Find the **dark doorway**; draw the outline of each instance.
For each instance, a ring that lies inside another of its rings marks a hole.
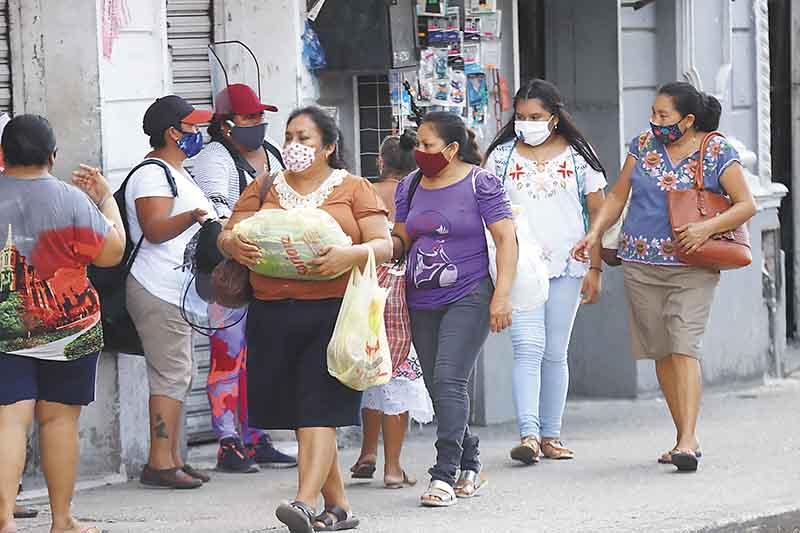
[[[779,212],[782,247],[786,255],[786,324],[787,336],[791,339],[796,339],[798,334],[797,322],[795,268],[796,254],[795,243],[792,180],[792,144],[791,79],[791,3],[784,0],[769,0],[770,82],[771,80],[771,151],[773,180],[783,184],[790,190]]]
[[[544,0],[523,0],[518,3],[519,15],[519,45],[520,67],[520,85],[533,78],[545,78],[545,29]]]

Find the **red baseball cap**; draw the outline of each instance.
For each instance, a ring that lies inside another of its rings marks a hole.
[[[220,115],[237,114],[244,115],[257,114],[265,111],[278,112],[277,106],[262,103],[258,96],[252,88],[245,84],[232,84],[219,92],[215,101],[215,114]]]

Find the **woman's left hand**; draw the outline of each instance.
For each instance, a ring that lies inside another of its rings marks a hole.
[[[595,304],[599,299],[600,294],[602,290],[602,279],[601,272],[591,268],[584,278],[581,290],[581,304]]]
[[[357,246],[326,246],[322,250],[320,255],[309,261],[313,273],[325,277],[334,277],[345,273],[352,269],[353,266],[360,264],[363,259],[363,255]]]
[[[694,222],[675,229],[679,247],[688,255],[690,255],[698,250],[713,234],[705,220],[704,222]]]
[[[500,295],[495,292],[490,304],[490,328],[492,333],[498,333],[510,327],[512,323],[512,305],[509,296]]]

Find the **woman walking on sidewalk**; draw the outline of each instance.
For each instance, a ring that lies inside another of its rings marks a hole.
[[[0,533],[15,533],[15,501],[25,464],[27,432],[34,420],[38,423],[39,441],[52,514],[51,533],[100,533],[98,528],[81,526],[70,511],[79,460],[79,419],[82,408],[95,400],[96,371],[103,343],[99,297],[87,277],[87,266],[115,267],[122,259],[126,238],[118,208],[111,195],[110,186],[97,169],[83,166],[74,176],[74,188],[51,175],[56,155],[56,138],[46,118],[23,114],[10,121],[1,135],[6,168],[0,176],[0,226],[4,245],[0,256],[0,459]]]
[[[511,458],[526,464],[537,464],[541,455],[550,459],[572,459],[575,453],[563,445],[561,439],[562,420],[569,384],[568,347],[579,304],[594,304],[600,295],[602,269],[598,246],[593,249],[590,267],[570,257],[570,250],[586,233],[585,221],[595,216],[602,202],[606,183],[603,167],[594,151],[565,109],[558,89],[546,80],[533,79],[519,90],[514,99],[514,116],[499,133],[487,152],[486,168],[497,174],[504,183],[512,204],[524,209],[530,232],[542,249],[542,257],[549,271],[549,297],[545,305],[533,310],[515,310],[511,332],[514,354],[513,394],[521,443],[511,450]]]
[[[683,471],[696,471],[701,454],[696,429],[702,391],[701,345],[714,295],[720,276],[719,271],[690,266],[680,261],[675,253],[679,247],[691,254],[714,235],[734,230],[747,222],[756,213],[756,206],[744,176],[737,152],[722,134],[710,134],[704,153],[698,151],[709,132],[717,132],[722,106],[713,96],[702,93],[688,83],[676,82],[661,87],[652,106],[651,127],[630,142],[628,155],[620,175],[587,236],[573,250],[573,258],[586,260],[588,252],[597,246],[604,231],[619,219],[631,191],[630,207],[623,224],[618,255],[623,262],[623,271],[630,309],[630,324],[634,357],[655,360],[657,376],[677,431],[676,444],[659,458],[659,463],[671,463]],[[667,191],[693,188],[696,167],[703,164],[706,189],[729,197],[733,206],[720,216],[672,230],[667,203]]]
[[[377,262],[385,262],[391,255],[387,210],[369,182],[346,172],[339,150],[339,134],[334,120],[320,108],[311,107],[293,111],[287,123],[283,152],[286,171],[278,174],[272,187],[260,198],[263,177],[249,186],[241,196],[218,242],[223,254],[248,267],[254,267],[261,259],[262,250],[231,230],[239,221],[260,210],[277,209],[318,208],[328,212],[351,238],[353,245],[328,247],[321,256],[311,261],[320,276],[333,276],[342,272],[349,273],[326,281],[292,280],[270,278],[252,272],[250,278],[255,299],[249,306],[246,334],[248,349],[248,400],[250,421],[254,426],[265,429],[291,429],[296,431],[298,443],[298,488],[294,501],[279,506],[275,514],[294,533],[310,533],[312,529],[332,531],[356,528],[359,522],[351,511],[338,462],[336,427],[360,425],[361,393],[348,388],[330,375],[327,366],[327,348],[333,333],[351,269],[366,264],[371,249]],[[324,509],[318,516],[314,508],[321,493],[324,499]]]
[[[498,177],[478,167],[482,159],[472,132],[467,129],[459,116],[450,113],[434,112],[426,114],[418,130],[418,148],[414,154],[421,171],[410,174],[396,190],[396,223],[393,235],[395,257],[408,257],[407,292],[414,341],[423,369],[425,383],[432,398],[438,423],[436,464],[429,470],[431,481],[421,500],[423,506],[443,507],[453,505],[457,497],[470,498],[484,486],[479,455],[479,439],[468,427],[469,401],[467,386],[479,353],[490,331],[499,332],[511,325],[510,289],[516,272],[517,248],[510,204]],[[497,247],[497,287],[493,286],[490,276],[485,226],[489,229]]]
[[[228,219],[241,193],[255,178],[258,174],[283,170],[279,149],[266,139],[265,111],[277,112],[277,107],[261,102],[253,89],[243,84],[234,84],[220,91],[215,100],[214,115],[208,129],[211,140],[192,161],[194,179],[211,202],[220,219]],[[280,467],[296,466],[296,459],[277,450],[266,432],[249,426],[247,402],[247,348],[245,336],[246,318],[241,317],[247,310],[229,310],[217,304],[209,304],[209,316],[228,316],[234,325],[215,331],[210,337],[211,364],[206,389],[212,412],[212,428],[220,444],[217,456],[217,470],[230,472],[250,473],[259,471],[258,464]]]
[[[402,447],[410,417],[421,424],[428,424],[433,418],[433,407],[422,378],[422,372],[417,355],[413,348],[406,301],[404,264],[387,263],[377,268],[381,285],[390,288],[386,306],[385,319],[394,370],[391,382],[364,391],[362,403],[362,444],[360,456],[351,470],[353,479],[372,479],[376,466],[379,435],[383,432],[384,458],[384,485],[388,488],[399,488],[416,485],[416,477],[408,475],[401,465],[400,458]],[[380,147],[378,164],[381,176],[374,185],[385,204],[389,207],[390,227],[393,226],[395,207],[395,192],[402,178],[417,168],[414,153],[417,142],[415,133],[409,129],[401,135],[386,138]]]

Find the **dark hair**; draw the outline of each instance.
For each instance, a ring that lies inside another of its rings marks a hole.
[[[229,120],[233,120],[234,114],[214,114],[210,123],[207,129],[207,132],[212,142],[213,141],[221,142],[225,140],[225,137],[222,130],[222,125]]]
[[[47,119],[41,116],[32,114],[24,114],[13,118],[4,128],[1,141],[6,167],[13,166],[38,166],[42,167],[48,165],[56,149],[56,138],[53,130]]]
[[[519,89],[514,98],[514,108],[515,112],[519,103],[524,100],[537,99],[541,102],[544,108],[559,119],[554,131],[563,136],[572,147],[581,155],[592,169],[605,174],[604,168],[595,152],[564,107],[562,96],[555,85],[542,79],[532,79]],[[511,118],[499,132],[490,145],[486,153],[487,158],[496,147],[516,137],[515,124],[515,116]]]
[[[699,131],[710,132],[718,129],[722,110],[720,102],[713,96],[699,91],[691,84],[684,82],[672,82],[659,88],[658,94],[671,96],[676,110],[683,116],[690,114],[695,116],[694,128]]]
[[[476,140],[475,133],[467,127],[461,117],[453,113],[445,112],[428,112],[421,120],[420,125],[427,124],[431,125],[436,132],[438,137],[442,139],[447,145],[457,142],[459,143],[458,155],[461,160],[467,163],[480,166],[482,162],[482,157]]]
[[[319,107],[315,106],[303,107],[292,112],[287,121],[287,126],[296,118],[302,115],[306,115],[315,123],[321,134],[323,146],[334,145],[334,150],[328,157],[328,165],[334,169],[346,169],[346,164],[342,158],[341,134],[334,119],[329,114]]]
[[[391,177],[406,176],[417,168],[417,164],[414,155],[414,151],[417,145],[417,139],[416,134],[413,130],[407,129],[399,136],[390,136],[385,139],[380,147],[379,153],[383,163],[381,178]]]

